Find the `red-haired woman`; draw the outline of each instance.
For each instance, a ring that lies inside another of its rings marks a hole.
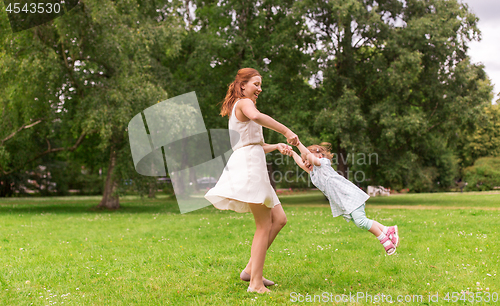
[[[263,268],[267,249],[271,244],[278,233],[286,223],[286,216],[275,192],[271,185],[267,171],[265,153],[278,149],[282,154],[291,155],[291,147],[283,143],[271,145],[264,142],[262,127],[270,128],[284,135],[290,145],[298,145],[299,141],[298,136],[285,126],[257,110],[256,101],[261,92],[262,78],[257,70],[250,68],[239,69],[234,81],[230,85],[220,112],[222,116],[229,115],[229,129],[239,133],[239,140],[230,135],[233,152],[216,186],[207,192],[205,196],[216,208],[223,210],[233,210],[237,212],[252,212],[256,225],[256,229],[251,249],[251,258],[239,277],[243,280],[250,281],[247,291],[262,293],[270,291],[264,286],[275,285],[263,277]]]

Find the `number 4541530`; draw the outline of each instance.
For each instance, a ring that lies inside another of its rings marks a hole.
[[[61,9],[61,7],[60,3],[53,3],[55,4],[49,3],[35,3],[25,4],[21,9],[21,4],[19,3],[9,3],[9,4],[5,10],[9,13],[13,13],[17,14],[21,12],[26,13],[49,13],[47,14],[54,13],[59,13]]]
[[[498,300],[498,293],[495,292],[490,294],[489,292],[479,292],[473,293],[475,292],[464,293],[452,292],[450,297],[450,293],[446,293],[446,294],[443,299],[444,301],[451,302],[456,302],[460,300],[466,302],[497,302]]]

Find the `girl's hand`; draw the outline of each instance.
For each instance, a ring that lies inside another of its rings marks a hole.
[[[287,142],[291,145],[295,146],[299,145],[300,142],[298,136],[290,130],[288,130],[288,132],[283,135],[287,138]]]
[[[281,154],[291,156],[292,154],[292,148],[289,146],[283,143],[279,143],[278,145],[277,143],[277,148],[280,152]]]

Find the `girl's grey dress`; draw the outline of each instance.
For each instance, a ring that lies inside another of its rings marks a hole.
[[[326,158],[319,158],[321,166],[313,166],[313,169],[310,173],[311,181],[318,189],[322,191],[329,200],[333,216],[334,217],[342,215],[346,221],[352,220],[351,213],[357,208],[364,204],[369,197],[369,196],[358,187],[351,182],[340,175],[332,168],[330,160]]]

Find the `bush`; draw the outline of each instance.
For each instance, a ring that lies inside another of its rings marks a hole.
[[[469,190],[491,190],[495,187],[500,186],[500,157],[484,157],[476,160],[473,166],[469,167],[464,170],[465,177],[465,181],[468,183],[467,188]]]

